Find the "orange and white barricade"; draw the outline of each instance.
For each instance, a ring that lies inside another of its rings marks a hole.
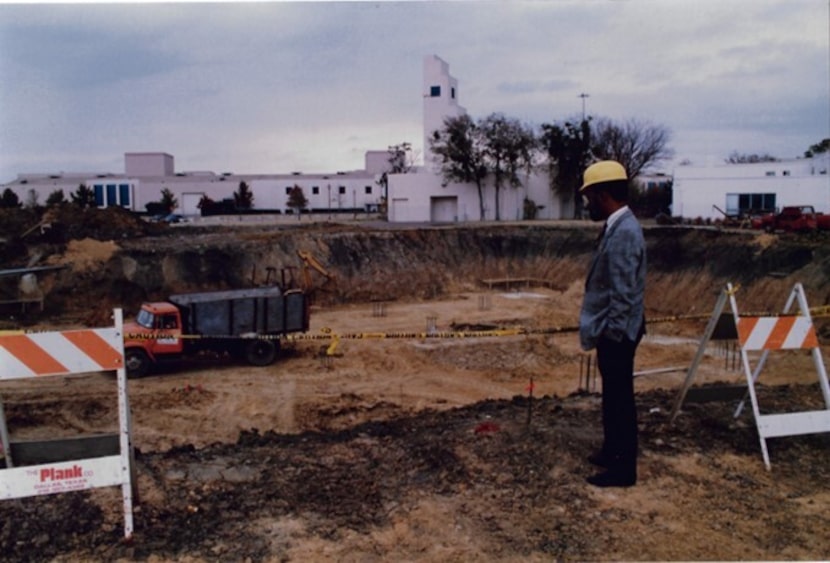
[[[830,432],[830,387],[817,336],[803,288],[800,283],[794,286],[786,303],[782,315],[777,316],[759,315],[740,316],[735,297],[735,290],[730,283],[721,294],[706,330],[697,354],[689,369],[684,385],[675,404],[671,419],[675,417],[690,386],[707,342],[710,338],[728,300],[731,307],[735,330],[740,349],[742,366],[747,380],[747,391],[750,398],[759,435],[763,457],[767,469],[771,468],[766,439],[807,434]],[[755,387],[756,383],[771,351],[801,349],[810,350],[825,404],[825,409],[777,414],[761,414]],[[760,352],[761,354],[753,370],[747,352]],[[735,412],[735,418],[741,414],[745,401],[741,401]],[[790,312],[795,303],[800,311],[796,314]]]
[[[118,454],[16,467],[4,415],[0,404],[0,434],[7,467],[0,470],[0,500],[21,498],[120,485],[123,498],[125,539],[131,538],[133,531],[133,496],[131,422],[123,348],[123,318],[121,309],[115,309],[113,327],[52,332],[26,333],[20,331],[0,332],[0,380],[75,374],[102,371],[117,371],[119,420]]]

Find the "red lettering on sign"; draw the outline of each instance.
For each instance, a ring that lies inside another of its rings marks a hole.
[[[40,482],[53,481],[57,481],[80,478],[83,476],[81,466],[77,465],[66,468],[43,468],[40,472]]]

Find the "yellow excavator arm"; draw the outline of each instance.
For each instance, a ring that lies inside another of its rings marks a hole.
[[[327,289],[336,282],[335,276],[329,272],[325,268],[310,252],[302,250],[297,250],[297,254],[303,263],[302,274],[303,291],[310,292],[314,289],[312,278],[312,270],[316,271],[325,278],[325,281],[319,289]]]

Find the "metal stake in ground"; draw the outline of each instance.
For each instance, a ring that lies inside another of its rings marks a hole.
[[[528,392],[528,405],[527,420],[526,424],[528,428],[530,427],[532,415],[533,392],[534,386],[534,382],[532,377],[531,377],[527,388]]]

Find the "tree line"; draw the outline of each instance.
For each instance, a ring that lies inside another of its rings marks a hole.
[[[502,190],[522,186],[521,175],[541,171],[547,172],[551,189],[566,201],[573,199],[576,217],[582,213],[582,198],[578,196],[583,171],[592,161],[610,159],[619,161],[633,180],[649,167],[672,157],[674,151],[669,147],[670,131],[664,126],[634,119],[622,122],[591,118],[543,124],[537,128],[500,113],[495,113],[477,120],[467,115],[446,118],[441,129],[434,132],[428,141],[445,185],[453,182],[475,184],[478,195],[480,220],[485,218],[484,186],[491,180],[494,189],[495,219],[500,220],[499,198]],[[526,202],[525,217],[531,209],[533,202]]]

